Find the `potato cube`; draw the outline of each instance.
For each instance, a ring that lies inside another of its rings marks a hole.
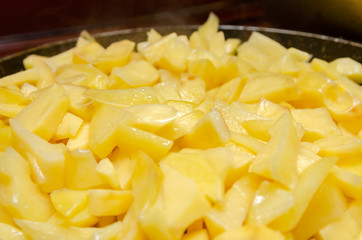
[[[234,166],[234,154],[226,148],[224,147],[219,147],[217,148],[213,148],[207,149],[202,153],[204,157],[207,161],[217,172],[222,181],[225,182],[227,176],[229,172]]]
[[[27,239],[23,232],[18,229],[18,228],[8,224],[0,222],[0,231],[2,234],[2,239],[15,240],[25,240]]]
[[[322,183],[334,165],[338,158],[332,157],[326,157],[328,158],[323,158],[313,164],[303,171],[301,175],[299,176],[299,180],[293,192],[294,198],[294,205],[289,211],[273,221],[270,225],[273,228],[278,229],[284,232],[292,230],[298,223],[302,217],[308,206],[311,200]]]
[[[62,122],[59,125],[55,133],[51,139],[55,141],[63,139],[75,137],[79,130],[83,122],[84,121],[80,118],[70,113],[66,113],[63,118]]]
[[[249,136],[256,138],[262,141],[267,142],[270,140],[270,134],[268,131],[269,128],[273,125],[275,121],[274,120],[264,119],[250,119],[252,120],[247,120],[242,122],[242,126],[244,127],[247,132]]]
[[[287,51],[285,47],[280,44],[276,41],[262,34],[257,32],[253,32],[249,38],[247,42],[252,46],[267,55],[270,59],[274,61],[277,60],[282,57],[285,52]]]
[[[144,46],[146,47],[140,47],[140,42],[137,46],[139,54],[140,52],[147,60],[147,61],[153,64],[157,63],[161,58],[167,52],[177,39],[177,35],[176,33],[172,33],[163,37],[159,40],[152,43],[148,43]]]
[[[65,89],[65,93],[69,98],[69,112],[83,119],[84,120],[88,121],[90,120],[93,113],[93,105],[91,104],[91,100],[83,95],[86,90],[86,88],[85,87],[69,84],[64,84],[61,86]]]
[[[339,77],[340,73],[334,69],[331,65],[331,64],[324,60],[317,58],[313,58],[310,64],[314,71],[318,72],[319,71],[325,72],[328,76],[330,79],[335,80]]]
[[[114,166],[119,183],[118,184],[121,189],[126,190],[130,190],[132,187],[132,181],[133,171],[134,171],[137,160],[137,154],[133,154],[129,157],[128,153],[125,153],[118,148],[116,148],[112,153],[109,158],[112,159],[113,166]]]
[[[63,188],[64,184],[64,178],[65,158],[61,146],[56,145],[49,143],[43,139],[26,129],[21,123],[14,119],[10,119],[10,125],[12,130],[12,134],[16,148],[20,151],[23,156],[26,157],[30,164],[36,181],[44,192],[51,192],[55,190]]]
[[[295,80],[291,76],[273,73],[258,73],[250,76],[243,89],[238,100],[238,101],[248,103],[258,102],[261,98],[265,98],[271,101],[276,102],[294,100],[299,98],[299,93],[296,87]]]
[[[180,173],[194,180],[196,183],[202,194],[210,198],[212,201],[217,202],[222,199],[224,190],[224,186],[222,181],[218,175],[216,171],[207,161],[201,154],[197,153],[170,153],[159,163],[162,165],[166,165],[176,170]]]
[[[175,240],[177,239],[172,230],[168,227],[166,218],[165,213],[165,205],[162,198],[162,195],[159,195],[155,202],[151,205],[146,206],[142,213],[142,215],[138,216],[138,220],[141,226],[142,230],[146,234],[146,239],[153,240]]]
[[[339,135],[340,131],[328,112],[326,108],[317,108],[315,109],[292,109],[291,112],[293,117],[296,122],[300,122],[303,126],[306,131],[303,139],[307,141],[313,142],[318,139],[333,135]]]
[[[172,44],[168,50],[159,60],[157,64],[160,68],[166,69],[170,71],[177,72],[182,72],[186,70],[187,69],[186,60],[187,57],[191,50],[191,49],[187,40],[188,39],[184,40],[180,37],[178,37]]]
[[[118,147],[123,151],[131,153],[133,151],[139,151],[139,150],[143,151],[155,160],[157,161],[163,158],[169,151],[173,145],[173,141],[167,139],[159,136],[155,134],[137,129],[121,123],[117,127],[115,134],[116,142]]]
[[[224,84],[232,80],[241,76],[243,76],[243,69],[241,69],[240,63],[239,59],[235,56],[223,56],[220,60],[220,64],[218,70],[220,72],[221,84]],[[245,82],[242,82],[242,86],[243,84]],[[237,98],[239,94],[235,97]]]
[[[167,125],[159,130],[157,134],[168,139],[175,140],[183,136],[191,130],[205,114],[202,111],[198,110],[194,110],[175,119],[171,124]]]
[[[129,112],[117,107],[109,105],[104,104],[99,106],[96,110],[92,118],[91,122],[89,126],[89,147],[99,158],[104,158],[114,149],[117,144],[116,137],[116,131],[119,124],[123,122],[128,120],[131,116]]]
[[[290,210],[294,203],[294,197],[292,191],[285,190],[275,184],[268,181],[263,181],[256,192],[254,200],[250,208],[248,215],[247,224],[256,225],[260,224],[266,226],[275,219]]]
[[[255,160],[251,163],[251,171],[265,177],[276,181],[291,189],[295,187],[298,175],[297,170],[297,149],[299,143],[296,130],[294,126],[290,115],[286,113],[279,118],[273,125],[270,130],[271,135],[271,139],[262,151],[257,155]]]
[[[98,189],[89,190],[89,210],[91,215],[98,216],[104,216],[119,215],[123,213],[127,212],[131,205],[133,200],[132,196],[132,192],[128,190],[120,190]]]
[[[231,55],[235,54],[235,52],[237,48],[241,43],[241,40],[238,38],[229,38],[225,40],[225,51],[227,54],[231,54]]]
[[[73,217],[79,213],[88,206],[89,199],[89,195],[87,191],[75,190],[67,189],[63,189],[61,190],[55,191],[50,194],[50,198],[53,205],[56,210],[64,216],[69,218]]]
[[[239,67],[239,71],[241,67],[242,72],[248,72],[248,70],[253,69],[254,69],[258,71],[266,71],[270,68],[271,62],[266,55],[266,54],[256,48],[257,47],[252,46],[248,41],[243,43],[237,48],[237,56],[240,62]]]
[[[252,204],[254,197],[256,191],[261,180],[255,175],[247,174],[232,185],[232,187],[227,191],[223,200],[219,203],[218,203],[211,209],[206,213],[205,220],[206,226],[212,238],[213,238],[222,233],[228,231],[241,227],[247,217],[248,212]]]
[[[152,43],[156,42],[162,39],[162,38],[161,34],[157,32],[154,28],[151,28],[150,31],[147,32],[147,42]]]
[[[30,54],[30,55],[24,58],[23,61],[23,65],[25,69],[29,69],[34,67],[34,61],[39,60],[41,60],[46,61],[49,57],[37,55],[35,54]]]
[[[210,60],[205,58],[201,59],[199,59],[193,60],[188,62],[188,73],[192,75],[194,75],[200,78],[205,81],[206,86],[206,90],[208,90],[218,86],[221,82],[217,68],[214,63]]]
[[[163,180],[160,194],[162,194],[164,200],[166,221],[168,226],[175,236],[175,237],[179,238],[190,224],[197,219],[201,218],[207,211],[210,207],[210,204],[205,197],[193,179],[184,175],[175,169],[165,164],[161,164],[161,170],[163,174]]]
[[[211,112],[203,116],[189,132],[182,137],[180,144],[183,147],[188,147],[204,149],[218,146],[227,142],[230,137],[230,133],[219,111],[214,108]]]
[[[175,239],[175,238],[168,227],[165,214],[165,205],[161,194],[159,194],[161,190],[162,177],[161,169],[146,154],[139,152],[136,156],[136,165],[134,169],[132,185],[132,194],[134,199],[133,208],[142,229],[146,236],[151,240],[164,240]]]
[[[360,200],[362,199],[362,176],[360,176],[354,173],[344,169],[337,166],[334,166],[331,172],[335,179],[337,180],[337,184],[345,195],[352,198]]]
[[[111,82],[108,76],[98,69],[92,65],[88,64],[68,64],[70,65],[65,65],[57,69],[56,76],[56,82],[63,84],[70,84],[92,88],[101,89],[105,89],[110,88]]]
[[[206,43],[211,40],[212,37],[217,33],[219,24],[219,20],[217,16],[213,13],[210,13],[206,22],[198,28],[197,32],[198,32],[200,36]]]
[[[181,97],[179,91],[179,82],[163,82],[162,79],[161,70],[159,70],[159,73],[161,78],[161,82],[154,85],[153,88],[157,91],[158,97],[158,99],[160,103],[167,103],[167,101],[181,101]]]
[[[192,102],[182,101],[181,99],[179,100],[169,100],[164,103],[167,105],[173,107],[177,110],[177,116],[180,117],[181,117],[195,110],[195,104],[191,103]]]
[[[255,157],[255,156],[248,152],[236,151],[234,151],[233,166],[231,170],[229,171],[225,181],[225,189],[229,189],[236,181],[242,177],[249,171],[250,165],[250,164]],[[232,152],[234,150],[228,149]]]
[[[89,136],[89,123],[83,123],[80,128],[76,136],[72,138],[69,138],[66,145],[69,149],[71,151],[75,150],[76,149],[80,149],[85,150],[89,148],[88,144]]]
[[[144,152],[139,152],[134,155],[136,163],[134,168],[132,184],[132,193],[134,200],[134,208],[136,216],[140,216],[146,208],[155,203],[161,186],[162,176],[161,170],[157,164],[148,156]]]
[[[51,69],[54,73],[56,72],[57,68],[63,65],[70,64],[72,63],[73,59],[73,53],[74,49],[72,48],[68,50],[67,50],[56,55],[50,57],[46,57],[33,54],[30,55],[23,60],[23,64],[26,70],[34,67],[34,60],[35,60],[39,59],[44,61]]]
[[[111,78],[113,82],[112,84],[112,88],[122,88],[120,89],[129,88],[133,88],[149,86],[153,85],[158,79],[159,75],[156,69],[149,63],[143,60],[135,61],[128,64],[122,67],[117,67],[113,68],[110,78]]]
[[[26,83],[37,83],[39,80],[39,73],[37,69],[33,68],[34,69],[23,70],[25,71],[20,71],[16,73],[0,78],[0,87],[4,87],[12,85],[20,85]]]
[[[0,189],[0,200],[6,211],[10,214],[12,218],[25,219],[37,221],[47,221],[53,213],[54,211],[49,199],[48,195],[44,194],[33,182],[30,175],[30,168],[27,161],[18,154],[13,148],[9,147],[0,158],[0,182],[1,180]]]
[[[209,39],[208,44],[209,42],[209,49],[210,53],[218,57],[222,57],[226,54],[225,51],[225,37],[224,32],[223,32],[219,31],[221,32],[217,32]]]
[[[319,148],[320,150],[318,154],[322,156],[340,156],[338,157],[352,156],[355,154],[359,154],[360,151],[362,147],[362,140],[354,136],[349,136],[340,135],[336,136],[331,136],[318,140],[314,142]]]
[[[116,189],[119,188],[120,184],[119,180],[119,176],[116,169],[111,161],[107,158],[100,160],[99,163],[97,165],[96,170],[112,188]]]
[[[65,172],[65,187],[69,189],[81,190],[91,188],[97,188],[107,186],[106,182],[103,179],[96,170],[97,164],[96,160],[90,150],[74,150],[66,157]]]
[[[15,174],[24,175],[30,175],[30,168],[28,162],[24,159],[11,147],[9,147],[0,158],[0,183],[3,185],[8,186],[10,183],[12,178]],[[16,163],[13,167],[11,162],[10,160],[12,157]]]
[[[236,144],[244,147],[255,155],[263,151],[266,145],[265,143],[246,134],[231,132],[230,139],[230,141],[234,142]]]
[[[46,61],[39,59],[34,59],[33,64],[34,69],[36,69],[38,74],[38,79],[36,85],[39,89],[48,87],[55,83],[55,75],[50,67],[46,62]]]
[[[94,61],[95,66],[99,69],[107,74],[111,72],[114,67],[119,67],[123,66],[128,63],[128,62],[135,47],[135,43],[131,41],[127,40],[120,40],[122,41],[115,42],[108,46]]]
[[[279,66],[275,66],[277,71],[279,71],[284,74],[288,74],[293,76],[297,76],[300,71],[299,63],[304,63],[308,61],[311,57],[312,56],[308,53],[300,50],[292,47],[287,49],[287,50],[281,58],[280,61]]]
[[[83,209],[78,213],[74,216],[70,218],[66,218],[66,221],[67,225],[83,228],[88,227],[94,226],[99,220],[99,218],[91,214],[90,215],[90,211],[88,207],[87,207]]]
[[[240,94],[245,83],[244,81],[245,80],[238,77],[239,78],[235,78],[223,84],[218,91],[216,95],[216,97],[221,99],[221,100],[226,102],[226,103],[230,104],[235,101],[236,101]]]
[[[46,140],[50,139],[56,131],[59,124],[62,120],[68,109],[69,105],[69,98],[65,94],[64,88],[58,84],[54,84],[49,88],[42,93],[39,97],[27,106],[14,118],[26,128]]]
[[[290,102],[297,108],[317,108],[325,106],[324,101],[324,97],[322,93],[333,84],[328,77],[325,72],[314,72],[310,71],[302,75],[297,78],[296,83],[298,88],[301,92],[300,99],[296,99]]]
[[[188,102],[194,103],[196,105],[200,104],[203,99],[204,99],[206,91],[205,90],[205,85],[204,81],[200,78],[192,76],[187,75],[186,74],[182,76],[181,75],[180,84],[180,95],[182,100]]]
[[[218,110],[221,114],[229,130],[234,132],[246,134],[246,130],[242,127],[242,122],[249,119],[257,119],[261,118],[261,117],[249,111],[250,110],[243,109],[243,107],[237,106],[240,104],[233,104],[237,102],[233,102],[230,106],[226,102],[219,100],[221,99],[216,99],[214,103],[214,108]]]
[[[351,90],[346,91],[342,91],[339,87],[335,86],[331,86],[324,90],[324,94],[323,103],[330,113],[334,120],[338,122],[344,128],[350,132],[356,134],[361,130],[360,121],[362,118],[362,92],[359,99],[355,96]],[[347,79],[349,83],[356,84],[351,86],[350,86],[353,90],[357,90],[357,94],[360,86],[351,81],[352,80]]]
[[[78,45],[73,51],[73,63],[80,64],[86,64],[93,63],[97,58],[99,56],[103,54],[105,50],[98,42],[94,41],[93,41],[81,46]]]
[[[338,82],[339,86],[341,86],[344,90],[349,92],[354,96],[361,101],[362,101],[362,86],[356,83],[348,78],[344,76],[342,76],[338,78]]]
[[[282,103],[281,104],[277,104],[262,97],[256,105],[251,105],[255,108],[254,112],[262,117],[261,119],[272,119],[276,120],[280,118],[283,114],[288,113],[291,111],[286,107],[281,105]],[[251,107],[249,104],[249,108]]]
[[[362,226],[361,220],[362,214],[362,202],[353,202],[347,211],[346,211],[341,219],[326,226],[319,231],[319,235],[320,239],[327,240],[331,240],[344,239],[348,240],[357,239],[360,237]]]
[[[318,230],[334,222],[339,220],[343,215],[346,210],[346,201],[343,195],[335,183],[328,178],[326,178],[317,191],[311,200],[307,208],[299,222],[294,229],[293,232],[296,240],[309,238],[318,232]]]
[[[318,155],[317,154],[319,150],[319,149],[315,144],[307,142],[301,142],[298,151],[297,158],[297,162],[298,174],[300,174],[306,169],[314,163],[321,159],[322,158]]]
[[[132,207],[126,214],[122,220],[122,224],[121,231],[117,236],[119,239],[130,240],[146,240],[146,237],[142,230]]]
[[[16,104],[25,105],[30,103],[30,99],[25,96],[21,91],[13,90],[8,88],[0,87],[0,102],[3,103]]]
[[[343,58],[340,58],[333,60],[330,64],[336,71],[347,76],[349,78],[357,83],[361,84],[362,82],[362,65],[358,62],[351,58],[347,57]]]

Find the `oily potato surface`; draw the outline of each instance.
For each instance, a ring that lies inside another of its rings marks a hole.
[[[81,34],[74,48],[51,57],[31,55],[24,59],[24,71],[0,78],[0,239],[32,239],[165,240],[316,239],[360,239],[362,226],[362,89],[359,84],[362,78],[362,65],[350,58],[342,58],[327,62],[295,48],[287,48],[255,31],[246,42],[236,39],[225,39],[224,33],[218,31],[219,21],[213,13],[208,20],[188,37],[174,33],[163,36],[153,29],[147,33],[147,41],[137,43],[127,40],[116,42],[105,48],[85,32]]]

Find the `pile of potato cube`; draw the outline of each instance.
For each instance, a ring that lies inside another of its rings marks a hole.
[[[219,23],[215,14],[210,14],[208,21],[189,36],[173,33],[163,36],[153,29],[147,33],[147,41],[138,43],[127,40],[115,42],[105,48],[85,32],[81,34],[74,48],[51,57],[31,55],[24,59],[25,70],[0,79],[0,239],[24,239],[165,240],[250,240],[362,239],[362,85],[362,65],[350,58],[342,58],[327,62],[295,48],[286,48],[275,41],[257,32],[252,33],[248,41],[242,43],[239,39],[225,39],[224,32],[218,31]]]

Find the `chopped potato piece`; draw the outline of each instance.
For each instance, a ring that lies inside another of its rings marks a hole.
[[[29,162],[34,176],[41,189],[46,193],[63,188],[64,184],[65,158],[61,145],[52,144],[39,137],[31,132],[14,119],[12,119],[10,123],[12,130],[12,135],[15,143],[14,145]]]
[[[331,62],[331,64],[335,69],[337,71],[342,74],[344,74],[352,80],[358,83],[362,83],[362,67],[361,63],[358,62],[352,59],[352,58],[347,57],[345,58],[340,58],[335,60]]]
[[[121,190],[96,189],[95,189],[93,190],[89,190],[89,210],[91,215],[98,216],[107,216],[118,215],[127,212],[132,203],[132,192],[128,190],[123,191]]]
[[[135,43],[131,41],[127,40],[123,40],[121,41],[112,43],[112,44],[105,49],[105,51],[100,54],[94,61],[95,66],[102,71],[106,73],[110,73],[114,67],[120,67],[128,63],[135,46]]]
[[[27,106],[18,114],[14,118],[25,127],[34,133],[48,141],[52,136],[53,136],[67,111],[69,106],[69,98],[65,95],[65,91],[63,87],[58,84],[54,84],[40,95],[39,97]]]
[[[291,189],[293,189],[297,183],[297,160],[296,162],[298,143],[296,130],[292,122],[291,116],[288,114],[283,114],[270,128],[271,139],[265,147],[256,157],[256,158],[251,165],[251,171],[255,173],[278,182]]]
[[[120,88],[120,89],[141,87],[153,85],[157,81],[159,77],[157,70],[149,63],[143,60],[139,61],[135,61],[128,64],[122,67],[114,68],[110,77],[114,83],[112,84],[112,88]]]
[[[1,183],[0,188],[1,192],[0,199],[5,210],[15,219],[31,219],[35,221],[46,221],[53,214],[54,210],[48,195],[40,190],[38,186],[32,181],[28,161],[19,155],[13,148],[9,147],[0,158],[0,169]]]

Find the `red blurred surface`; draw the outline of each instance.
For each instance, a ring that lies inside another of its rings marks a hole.
[[[1,28],[0,33],[0,57],[8,55],[45,43],[77,36],[81,30],[86,29],[92,33],[113,30],[138,27],[191,24],[200,24],[204,22],[211,11],[217,14],[220,19],[221,24],[229,24],[263,26],[269,26],[268,22],[264,19],[259,0],[185,0],[181,1],[167,0],[160,1],[156,0],[76,0],[36,0],[32,1],[9,1],[3,2],[0,11]]]

